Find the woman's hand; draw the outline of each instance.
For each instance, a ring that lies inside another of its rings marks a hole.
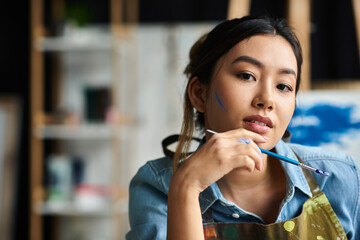
[[[256,143],[264,143],[268,140],[257,134],[244,129],[239,129],[213,135],[206,143],[187,159],[185,160],[175,173],[170,183],[168,199],[168,212],[167,235],[167,240],[175,240],[179,239],[196,240],[204,239],[202,223],[202,219],[199,202],[199,194],[209,186],[233,170],[242,168],[251,172],[256,169],[260,171],[263,167],[263,162],[261,156],[261,152]]]
[[[243,129],[237,129],[226,132],[212,135],[203,146],[197,150],[194,154],[184,161],[175,174],[174,177],[177,184],[183,184],[199,193],[206,189],[210,185],[218,180],[233,170],[243,168],[251,172],[256,169],[260,171],[262,170],[264,165],[261,152],[256,143],[265,143],[268,139],[256,133]]]

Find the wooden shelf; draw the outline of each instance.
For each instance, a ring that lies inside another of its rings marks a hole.
[[[44,139],[53,139],[76,140],[110,140],[114,138],[121,139],[127,138],[121,132],[121,127],[113,125],[105,124],[92,124],[70,125],[65,125],[55,124],[53,125],[44,125],[38,126],[35,130],[34,128],[34,133],[37,138]]]
[[[51,201],[39,202],[34,205],[34,210],[37,214],[44,215],[69,216],[111,216],[115,212],[119,214],[126,214],[127,210],[128,198],[120,199],[114,203],[110,203],[110,200],[104,198],[103,201],[95,204],[87,204],[89,205],[73,202],[59,202]]]
[[[35,43],[35,48],[40,51],[92,51],[96,50],[107,51],[111,51],[113,47],[112,45],[114,40],[110,35],[106,36],[100,36],[95,38],[85,37],[69,37],[65,36],[61,37],[55,37],[39,38]]]
[[[53,110],[60,101],[62,87],[68,78],[79,80],[80,84],[86,82],[108,84],[112,89],[112,107],[118,110],[117,92],[120,87],[120,77],[118,69],[120,43],[124,44],[121,33],[123,22],[122,14],[124,2],[119,0],[109,0],[109,23],[89,26],[85,28],[75,28],[69,25],[65,26],[62,36],[50,37],[46,34],[50,32],[44,21],[44,15],[49,9],[45,8],[45,1],[41,0],[31,0],[30,15],[31,32],[30,47],[30,55],[31,87],[30,91],[31,117],[30,151],[31,157],[30,164],[30,189],[31,195],[29,227],[30,231],[29,240],[41,240],[45,239],[44,223],[52,225],[54,229],[48,230],[56,232],[59,226],[57,220],[44,218],[44,214],[58,217],[67,216],[105,216],[111,220],[110,228],[112,239],[120,239],[123,234],[118,228],[124,225],[119,215],[127,212],[128,197],[124,195],[115,196],[106,194],[103,199],[95,197],[76,196],[76,201],[59,202],[45,201],[46,197],[45,175],[48,151],[46,147],[57,148],[60,144],[56,141],[45,144],[45,140],[49,139],[64,140],[110,140],[109,148],[103,151],[110,151],[111,164],[109,174],[109,185],[116,186],[121,182],[118,176],[121,171],[122,152],[119,144],[121,140],[125,138],[122,131],[132,120],[127,116],[122,115],[116,111],[110,112],[107,119],[112,124],[90,124],[84,123],[77,118],[80,116],[69,116],[66,109],[64,113],[56,113],[49,115],[44,112],[44,107],[48,102]],[[65,1],[52,0],[46,3],[50,8],[49,14],[51,23],[60,24],[60,13],[64,8]],[[77,57],[74,61],[90,65],[85,66],[64,65],[70,58]],[[110,62],[89,58],[101,52],[105,56],[110,58]],[[67,75],[70,66],[80,72],[79,76]],[[97,64],[103,64],[104,73],[93,68]],[[46,57],[46,52],[54,52],[54,56]],[[137,0],[125,4],[131,6]],[[91,55],[82,55],[86,50]],[[59,237],[52,233],[51,237]],[[92,55],[92,51],[99,51]],[[48,71],[49,75],[44,74]],[[53,89],[45,89],[49,87]]]
[[[330,79],[325,79],[327,80],[323,80],[315,82],[312,83],[312,88],[313,90],[326,89],[348,90],[360,90],[360,79],[345,79],[337,80],[339,79],[334,80]]]

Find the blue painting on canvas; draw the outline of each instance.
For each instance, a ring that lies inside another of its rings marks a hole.
[[[354,134],[360,131],[360,120],[354,120],[353,116],[358,105],[351,104],[343,105],[335,105],[328,103],[318,103],[311,105],[303,106],[296,108],[294,115],[290,123],[288,128],[292,135],[291,142],[314,146],[319,146],[328,143],[334,143],[342,145],[341,139],[346,135],[349,137]]]

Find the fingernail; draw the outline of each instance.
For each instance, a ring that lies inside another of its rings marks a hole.
[[[251,143],[250,142],[250,140],[248,139],[240,138],[236,140],[239,142],[243,142],[247,144]]]
[[[259,136],[263,137],[263,139],[267,141],[268,139],[269,141],[269,138],[265,136],[259,134],[255,132],[252,133],[255,135],[261,135]]]

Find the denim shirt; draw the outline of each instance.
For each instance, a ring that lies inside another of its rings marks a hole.
[[[349,239],[353,240],[360,239],[360,174],[358,163],[348,155],[332,150],[315,147],[308,147],[295,144],[291,144],[280,141],[275,147],[277,153],[292,159],[296,159],[294,152],[308,165],[328,172],[332,175],[327,177],[319,174],[313,174],[318,184],[329,200]],[[172,174],[172,160],[166,156],[159,159],[148,162],[141,167],[130,183],[129,216],[131,230],[126,234],[126,239],[135,240],[166,239],[167,223],[167,204],[169,185]],[[276,222],[286,221],[297,216],[301,213],[304,202],[312,196],[310,189],[300,167],[285,162],[281,162],[287,176],[287,191],[280,208]],[[199,198],[202,214],[209,208],[212,208],[213,215],[215,222],[256,222],[264,225],[263,220],[255,214],[244,210],[224,198],[215,182],[200,194]]]

